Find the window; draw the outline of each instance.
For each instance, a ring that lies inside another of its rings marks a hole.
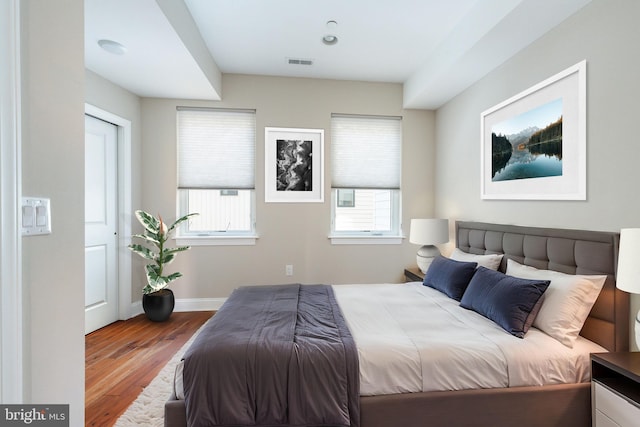
[[[401,117],[362,116],[343,115],[333,114],[332,119],[331,148],[332,170],[332,239],[360,237],[401,237],[400,219]],[[341,243],[338,239],[333,243]]]
[[[179,230],[179,238],[194,238],[193,244],[197,244],[197,239],[208,238],[255,238],[255,110],[229,110],[179,107],[177,114],[178,140],[178,209],[181,216],[195,211],[201,215],[194,217]]]
[[[337,189],[337,208],[355,208],[355,189]]]

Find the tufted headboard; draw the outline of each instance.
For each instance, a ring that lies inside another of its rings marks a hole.
[[[456,246],[463,251],[476,254],[490,254],[501,253],[505,254],[500,267],[501,271],[505,272],[507,259],[512,259],[520,263],[541,269],[553,270],[571,274],[595,274],[608,276],[601,293],[583,327],[581,335],[611,351],[629,351],[629,318],[630,302],[628,293],[618,290],[615,285],[619,240],[619,233],[607,232],[529,227],[474,222],[456,221]]]

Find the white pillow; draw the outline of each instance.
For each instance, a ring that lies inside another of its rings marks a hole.
[[[543,301],[537,316],[532,325],[572,349],[582,327],[606,280],[607,275],[572,275],[554,271],[537,269],[533,267],[522,265],[510,259],[507,262],[506,274],[521,278],[532,279],[550,280],[550,284],[545,293]]]
[[[449,258],[459,261],[470,262],[476,262],[478,266],[482,266],[492,270],[498,270],[501,261],[504,255],[502,254],[494,254],[480,255],[467,253],[463,251],[456,247],[453,252]]]

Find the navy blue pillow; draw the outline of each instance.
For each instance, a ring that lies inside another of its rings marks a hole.
[[[543,295],[551,282],[547,280],[534,280],[518,278],[485,268],[480,266],[471,280],[459,304],[464,308],[473,310],[488,318],[516,337],[523,338],[529,327],[533,321],[530,317],[537,303]]]
[[[442,256],[437,256],[432,262],[424,277],[423,284],[438,290],[444,293],[451,298],[460,301],[470,281],[476,270],[477,262],[465,262],[453,260]]]

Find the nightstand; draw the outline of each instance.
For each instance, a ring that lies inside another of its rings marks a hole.
[[[616,426],[625,427],[637,426],[640,419],[640,352],[621,352],[617,353],[599,353],[591,355],[592,385],[592,426],[597,427],[612,427]]]
[[[405,281],[406,282],[422,282],[424,278],[424,273],[423,273],[418,269],[420,268],[410,268],[408,269],[404,269]]]

